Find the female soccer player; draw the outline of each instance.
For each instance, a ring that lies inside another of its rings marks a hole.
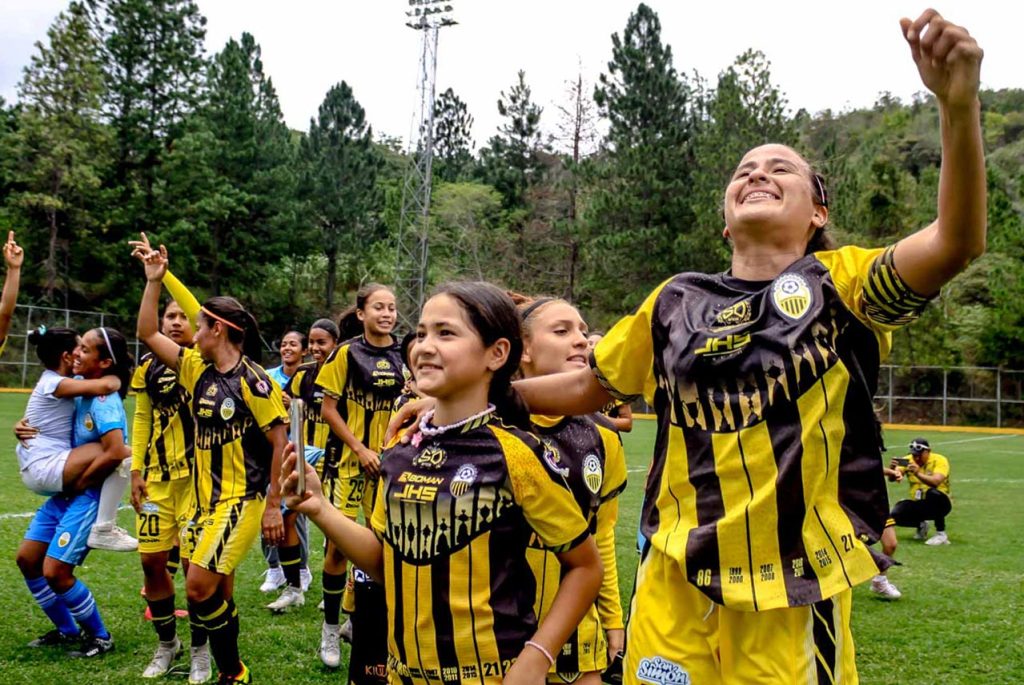
[[[299,367],[303,362],[307,352],[307,335],[301,331],[292,329],[286,332],[282,337],[278,347],[282,363],[278,366],[267,369],[267,373],[277,382],[280,388],[285,389]]]
[[[648,542],[638,572],[624,671],[625,682],[773,683],[858,681],[849,626],[851,587],[872,577],[879,570],[867,548],[881,533],[888,512],[871,403],[880,362],[889,352],[892,330],[911,321],[943,285],[985,250],[986,186],[978,94],[982,50],[966,31],[929,9],[915,20],[901,19],[902,30],[924,85],[935,94],[941,123],[942,157],[936,222],[887,248],[822,250],[828,211],[824,182],[798,153],[780,144],[756,147],[743,157],[724,193],[725,236],[732,240],[732,269],[723,275],[679,274],[659,286],[634,314],[620,321],[592,352],[591,369],[525,380],[518,386],[536,413],[581,414],[597,409],[612,397],[646,396],[659,417],[654,462],[648,479],[642,527]]]
[[[369,522],[380,465],[379,454],[394,402],[402,390],[405,381],[399,341],[392,335],[397,316],[394,292],[382,285],[368,284],[358,291],[355,304],[341,314],[339,326],[343,342],[327,357],[315,381],[324,391],[322,415],[336,439],[329,442],[322,471],[326,495],[333,505],[354,521],[362,507],[365,521]],[[346,560],[329,540],[323,567],[325,624],[339,624],[342,596],[336,590],[345,585]],[[354,596],[347,589],[347,610],[354,611]],[[358,329],[357,337],[345,338]]]
[[[199,514],[194,549],[182,554],[189,562],[186,585],[191,620],[204,626],[222,683],[251,682],[249,670],[240,659],[238,649],[238,613],[232,598],[234,571],[262,528],[264,537],[276,544],[283,539],[278,482],[281,454],[286,441],[285,428],[286,417],[279,391],[264,371],[243,349],[252,349],[258,355],[258,330],[255,320],[234,298],[214,297],[204,303],[200,310],[194,350],[181,346],[158,331],[157,311],[161,280],[168,268],[167,250],[162,246],[143,255],[137,245],[134,253],[144,261],[147,283],[140,308],[138,326],[139,337],[159,360],[178,373],[178,381],[191,393],[196,432],[194,486]]]
[[[440,289],[424,306],[411,356],[420,390],[437,399],[436,410],[425,417],[420,442],[396,445],[381,460],[381,482],[372,518],[372,532],[329,507],[316,485],[315,470],[306,467],[307,492],[296,493],[297,476],[290,472],[285,485],[289,505],[309,515],[344,554],[386,588],[389,626],[389,668],[394,682],[498,683],[504,681],[542,683],[559,650],[594,601],[601,583],[601,560],[582,514],[562,480],[557,459],[532,435],[504,422],[529,427],[528,413],[509,385],[523,350],[516,309],[506,294],[488,284],[451,284]],[[538,625],[533,610],[535,584],[524,554],[533,535],[557,554],[563,569],[561,587],[545,619]]]
[[[107,394],[75,397],[72,426],[64,423],[73,416],[66,412],[67,401],[52,397],[54,392],[35,394],[30,400],[29,415],[39,432],[32,440],[48,440],[49,432],[60,423],[70,435],[76,447],[92,443],[100,444],[102,454],[85,466],[74,482],[75,493],[53,495],[37,511],[18,550],[17,563],[35,600],[54,624],[55,628],[31,643],[31,647],[68,644],[81,638],[81,647],[70,656],[91,657],[113,650],[113,640],[101,618],[91,591],[74,577],[74,567],[81,564],[89,550],[90,532],[110,493],[101,493],[100,485],[113,465],[119,465],[128,450],[125,440],[127,421],[122,402],[132,364],[125,338],[112,328],[92,329],[80,339],[67,329],[35,333],[30,337],[49,372],[75,373],[92,384],[90,390],[100,389],[99,379],[111,372],[119,379],[119,391]],[[113,455],[113,459],[104,459],[102,455]],[[73,344],[73,356],[68,349]]]
[[[324,391],[316,382],[320,369],[337,345],[340,333],[336,324],[328,319],[318,319],[311,327],[308,335],[309,349],[314,361],[298,367],[285,390],[288,394],[304,401],[305,435],[305,461],[316,466],[320,474],[323,470],[323,457],[332,436],[330,427],[322,417]],[[325,665],[335,669],[340,663],[340,627],[337,620],[332,624],[325,619],[318,654]],[[298,538],[294,528],[294,521],[300,514],[289,510],[285,516],[285,541],[281,549],[282,558],[298,559]],[[328,573],[325,560],[323,575],[324,595],[332,594],[340,596],[344,585],[343,576],[339,577]],[[302,591],[297,573],[292,572],[285,592],[292,594]]]
[[[582,417],[532,415],[533,429],[549,449],[560,457],[559,464],[566,474],[566,481],[595,538],[601,557],[604,575],[598,598],[557,656],[549,676],[552,683],[577,682],[583,684],[598,685],[611,659],[623,650],[625,634],[619,592],[615,545],[615,526],[618,514],[618,496],[626,486],[627,469],[621,441],[610,420],[601,413]],[[523,377],[531,378],[588,366],[587,327],[577,309],[562,299],[513,297],[517,302],[522,320],[524,348],[520,367]],[[531,542],[527,555],[537,581],[536,614],[543,621],[559,589],[561,569],[554,554]]]

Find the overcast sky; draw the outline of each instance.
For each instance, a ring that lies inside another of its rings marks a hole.
[[[762,50],[772,62],[773,79],[787,96],[791,109],[805,108],[813,112],[870,106],[884,90],[906,99],[922,88],[897,23],[901,15],[916,17],[926,5],[899,0],[861,0],[857,2],[779,0],[775,2],[647,0],[660,16],[663,42],[672,46],[676,68],[682,72],[696,71],[711,81],[748,47]],[[351,85],[376,132],[408,138],[415,110],[420,34],[404,26],[408,0],[198,0],[207,21],[206,50],[218,52],[228,38],[250,31],[262,46],[265,71],[274,79],[288,125],[305,131],[328,87],[344,79]],[[474,135],[478,146],[493,134],[500,118],[495,107],[500,91],[509,89],[519,69],[524,69],[535,100],[545,108],[542,124],[546,130],[554,130],[558,103],[565,101],[565,83],[581,70],[592,84],[611,57],[611,33],[621,33],[637,2],[622,0],[452,0],[458,25],[441,30],[437,84],[438,92],[450,86],[467,104],[476,121]],[[948,18],[967,27],[986,51],[982,71],[983,87],[1024,87],[1024,65],[1019,34],[1024,22],[1024,1],[950,0],[938,8]],[[22,70],[56,14],[68,4],[65,0],[3,0],[0,4],[0,96],[14,101]]]

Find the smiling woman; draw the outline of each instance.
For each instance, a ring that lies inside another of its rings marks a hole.
[[[900,26],[922,79],[939,102],[943,151],[936,221],[888,248],[820,250],[829,209],[824,183],[800,154],[783,145],[763,145],[745,153],[724,193],[725,234],[733,244],[732,269],[722,274],[682,273],[662,282],[632,316],[625,317],[597,344],[590,357],[590,369],[528,379],[517,384],[535,413],[558,414],[591,412],[611,399],[644,395],[658,416],[658,436],[647,486],[641,527],[646,543],[638,575],[624,670],[626,682],[857,682],[850,625],[851,589],[891,563],[868,550],[884,528],[887,501],[872,406],[880,362],[889,354],[892,330],[913,321],[939,288],[985,250],[986,193],[978,95],[981,50],[967,32],[929,9],[916,20],[903,19]]]

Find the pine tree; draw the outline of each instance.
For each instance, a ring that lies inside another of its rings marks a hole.
[[[53,300],[59,286],[64,290],[64,304],[70,301],[68,264],[73,261],[81,261],[92,240],[88,231],[93,223],[89,210],[96,200],[109,141],[107,132],[100,121],[100,111],[104,95],[104,84],[99,53],[100,45],[91,33],[86,11],[80,3],[73,3],[58,16],[48,31],[48,44],[39,43],[19,87],[22,110],[10,140],[13,162],[12,177],[18,188],[8,201],[22,211],[29,226],[37,229],[24,232],[20,237],[30,255],[44,255],[42,287],[47,298]],[[71,243],[78,248],[74,257],[69,252]],[[97,268],[90,275],[94,278],[103,271]],[[78,287],[87,288],[86,283],[80,282]]]
[[[381,162],[372,140],[372,130],[366,121],[364,110],[345,81],[330,88],[321,105],[316,119],[311,120],[309,134],[301,143],[302,175],[301,186],[308,208],[321,232],[324,253],[327,258],[327,275],[325,287],[325,306],[329,311],[333,306],[338,274],[339,257],[343,249],[355,253],[367,254],[372,240],[371,211],[377,202],[376,181]]]
[[[456,95],[452,89],[448,88],[436,99],[434,118],[434,158],[433,167],[436,177],[446,182],[455,182],[469,177],[473,160],[472,154],[473,142],[472,135],[473,117],[468,111],[467,105]]]
[[[509,209],[524,206],[527,188],[539,179],[540,165],[538,155],[544,148],[539,127],[540,119],[543,109],[532,101],[530,87],[526,84],[524,71],[519,70],[517,81],[507,93],[503,90],[497,103],[498,111],[505,120],[499,127],[499,133],[490,139],[487,148],[481,151],[483,178],[500,192],[504,199],[504,206]]]

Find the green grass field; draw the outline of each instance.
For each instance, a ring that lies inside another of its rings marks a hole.
[[[954,509],[948,521],[950,546],[930,547],[911,539],[912,530],[900,530],[900,548],[896,557],[904,564],[889,576],[905,595],[894,604],[876,600],[865,586],[855,589],[854,628],[861,679],[866,684],[971,684],[1024,683],[1024,619],[1021,615],[1021,596],[1024,589],[1024,519],[1017,499],[1024,490],[1024,436],[939,432],[927,434],[935,450],[951,458]],[[9,465],[0,476],[0,543],[4,560],[0,565],[0,683],[72,683],[77,684],[137,682],[155,647],[155,633],[142,617],[141,570],[137,555],[93,551],[79,575],[93,590],[116,643],[116,651],[99,659],[74,663],[55,650],[28,650],[23,645],[50,626],[34,603],[13,561],[18,543],[40,498],[26,490],[19,480],[9,427],[20,417],[27,396],[3,393],[0,397],[0,447]],[[264,566],[258,549],[254,549],[237,574],[236,595],[242,622],[241,651],[259,684],[345,683],[345,674],[324,670],[316,656],[322,614],[318,613],[320,533],[312,532],[314,582],[304,608],[284,616],[272,616],[263,608],[270,598],[257,592]],[[623,601],[628,599],[637,558],[634,545],[644,475],[653,443],[653,423],[641,420],[625,439],[631,482],[622,498],[618,545]],[[886,437],[894,452],[915,436],[907,432],[889,431]],[[123,510],[120,523],[133,531],[133,513]],[[891,486],[891,500],[904,496],[904,486]],[[179,579],[179,606],[184,606],[183,587]],[[171,682],[186,682],[183,669]],[[179,632],[187,635],[187,622],[179,621]]]

